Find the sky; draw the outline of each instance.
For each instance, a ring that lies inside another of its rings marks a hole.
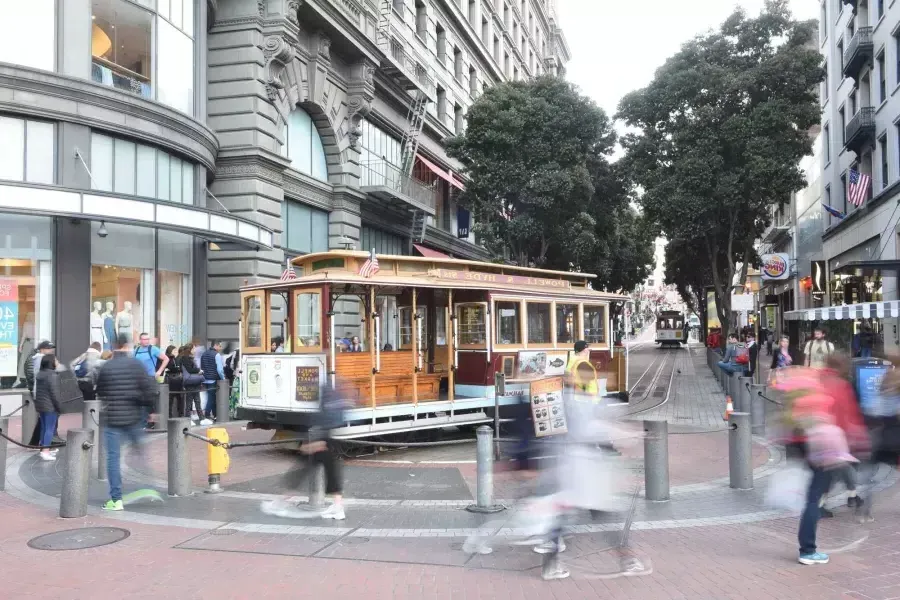
[[[560,23],[573,57],[567,68],[567,78],[576,84],[612,116],[616,111],[619,100],[630,91],[644,87],[652,80],[655,70],[687,40],[721,24],[739,4],[751,14],[757,14],[764,5],[764,0],[556,0]],[[797,19],[819,18],[819,0],[790,0],[791,9]]]

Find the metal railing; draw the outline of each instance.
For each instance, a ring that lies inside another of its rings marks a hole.
[[[436,193],[435,188],[401,172],[399,168],[385,161],[381,160],[360,163],[360,187],[368,187],[383,186],[409,197],[434,211],[436,203]]]
[[[851,39],[846,48],[843,55],[844,75],[852,76],[854,71],[858,70],[858,65],[853,64],[862,53],[869,54],[873,51],[874,47],[872,36],[873,31],[873,27],[860,27]]]
[[[431,96],[436,95],[436,83],[428,68],[421,62],[408,52],[403,43],[391,36],[388,42],[388,53],[397,65],[406,75],[412,81],[416,82],[425,91]]]
[[[860,146],[870,136],[874,137],[875,125],[875,111],[874,107],[862,107],[850,120],[846,127],[846,145],[848,149],[854,150]]]

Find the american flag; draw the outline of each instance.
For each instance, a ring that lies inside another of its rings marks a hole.
[[[849,175],[849,201],[854,205],[858,207],[862,205],[866,199],[871,179],[869,175],[862,173],[855,169],[851,169]]]
[[[377,257],[373,248],[370,253],[369,257],[359,270],[360,275],[367,278],[372,276],[377,273],[380,269]]]
[[[284,282],[292,280],[297,279],[297,276],[290,259],[287,259],[287,265],[285,270],[281,273],[280,281]]]

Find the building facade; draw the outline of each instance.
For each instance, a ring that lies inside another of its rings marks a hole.
[[[289,256],[347,247],[400,254],[436,252],[473,259],[487,258],[473,237],[471,218],[455,204],[463,182],[443,149],[443,140],[464,129],[466,110],[486,86],[545,73],[563,74],[569,53],[550,0],[33,0],[0,4],[0,318],[0,385],[8,391],[22,381],[23,359],[39,339],[54,339],[62,360],[72,360],[93,340],[108,348],[115,337],[149,332],[163,346],[199,339],[237,340],[241,285],[280,277]],[[353,327],[358,307],[335,306]]]
[[[805,333],[815,323],[826,321],[830,337],[838,346],[851,350],[861,329],[871,327],[876,334],[877,351],[893,352],[900,348],[897,303],[898,216],[897,203],[900,194],[900,97],[895,93],[900,86],[900,5],[884,0],[825,0],[821,5],[819,38],[826,76],[821,88],[822,120],[820,201],[846,215],[845,219],[825,213],[809,218],[809,236],[819,227],[812,222],[821,217],[823,229],[821,262],[800,252],[800,268],[811,270],[804,294],[810,297],[785,316]],[[870,185],[854,195],[854,172],[870,178]]]

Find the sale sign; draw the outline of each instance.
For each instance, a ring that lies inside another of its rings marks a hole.
[[[0,279],[0,376],[17,376],[17,351],[19,339],[19,305],[18,285],[16,281],[11,279]]]

